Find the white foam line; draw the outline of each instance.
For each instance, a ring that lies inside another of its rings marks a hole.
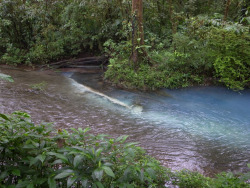
[[[85,91],[90,92],[94,94],[104,98],[108,100],[112,103],[122,106],[128,109],[132,110],[132,107],[131,107],[124,103],[116,99],[110,97],[91,88],[87,86],[77,83],[76,81],[71,78],[67,78],[71,80],[72,84],[78,88],[82,91],[83,88],[85,93]]]

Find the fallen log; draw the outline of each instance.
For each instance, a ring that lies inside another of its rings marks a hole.
[[[48,66],[52,68],[79,68],[85,66],[97,66],[106,65],[104,64],[108,63],[108,58],[104,56],[100,56],[96,57],[89,57],[74,59],[64,60],[48,64],[49,65],[43,65],[41,68]]]

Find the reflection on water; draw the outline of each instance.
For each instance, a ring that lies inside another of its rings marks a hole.
[[[99,74],[87,73],[78,73],[66,72],[62,74],[49,72],[24,72],[20,71],[3,69],[1,72],[9,74],[14,78],[15,82],[11,83],[0,81],[0,112],[9,113],[15,110],[21,110],[29,112],[37,122],[41,121],[54,122],[57,128],[83,127],[90,126],[94,133],[105,133],[114,136],[125,135],[130,135],[130,140],[137,141],[152,155],[162,161],[162,163],[176,170],[187,168],[191,170],[197,170],[205,174],[212,174],[221,171],[247,171],[246,163],[250,163],[250,91],[245,91],[240,94],[222,88],[208,87],[194,88],[175,90],[163,90],[156,92],[149,93],[133,92],[115,89],[106,85],[102,82]],[[39,83],[43,81],[48,82],[46,92],[37,92],[32,90],[30,85]]]

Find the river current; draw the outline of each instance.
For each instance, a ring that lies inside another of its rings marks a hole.
[[[68,129],[72,127],[90,127],[93,133],[104,133],[116,137],[123,135],[129,135],[129,141],[136,141],[151,155],[160,160],[162,164],[175,170],[187,169],[200,172],[206,175],[212,175],[221,171],[244,172],[248,171],[247,165],[250,161],[250,89],[242,92],[235,92],[219,87],[196,87],[174,90],[163,89],[159,91],[145,93],[118,89],[104,84],[101,78],[101,74],[87,70],[61,70],[61,72],[43,71],[25,71],[5,69],[1,68],[0,72],[11,75],[15,81],[14,83],[0,81],[0,113],[9,113],[19,110],[30,113],[36,123],[44,122],[54,122],[55,129],[62,128]],[[36,91],[31,87],[42,82],[46,83],[45,91]]]

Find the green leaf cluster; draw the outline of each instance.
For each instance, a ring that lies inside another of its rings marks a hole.
[[[127,136],[122,136],[116,139],[108,137],[107,135],[93,135],[88,133],[89,128],[83,129],[76,129],[72,128],[70,132],[63,130],[58,130],[58,133],[54,132],[51,124],[45,124],[35,125],[31,120],[28,114],[21,112],[15,112],[9,115],[0,114],[0,187],[73,187],[131,187],[164,187],[164,182],[167,178],[166,169],[160,166],[159,162],[152,158],[146,155],[142,149],[136,146],[137,143],[126,143]]]

